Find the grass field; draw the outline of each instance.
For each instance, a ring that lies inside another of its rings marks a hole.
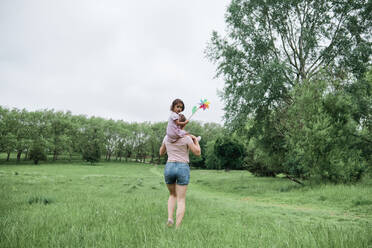
[[[178,230],[166,227],[168,193],[162,177],[163,166],[159,166],[129,163],[104,163],[94,166],[76,163],[75,164],[11,165],[0,165],[0,247],[372,247],[372,181],[367,180],[355,185],[325,185],[313,187],[307,186],[301,187],[286,179],[280,178],[258,178],[245,171],[232,171],[227,173],[223,171],[191,170],[191,182],[188,190],[186,212],[182,227]]]

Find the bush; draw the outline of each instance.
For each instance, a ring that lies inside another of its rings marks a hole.
[[[29,196],[28,202],[30,205],[35,204],[42,204],[46,205],[51,203],[53,201],[50,198],[42,196],[31,196],[30,198]]]
[[[241,169],[243,168],[245,152],[244,145],[237,140],[229,136],[226,136],[222,137],[218,137],[214,145],[214,151],[215,155],[218,159],[223,168],[227,171],[231,169]]]

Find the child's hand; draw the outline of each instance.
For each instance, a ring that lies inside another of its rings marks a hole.
[[[189,123],[189,120],[186,120],[185,123],[185,125]]]

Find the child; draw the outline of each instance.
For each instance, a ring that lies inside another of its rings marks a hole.
[[[180,125],[184,126],[190,121],[186,120],[182,121],[181,122],[179,114],[184,110],[184,105],[183,101],[179,99],[175,99],[172,103],[170,110],[171,110],[171,114],[168,120],[167,132],[167,138],[169,142],[173,143],[177,141],[178,139],[183,137],[189,133],[185,131],[180,128]],[[200,137],[198,137],[198,140],[200,140]]]

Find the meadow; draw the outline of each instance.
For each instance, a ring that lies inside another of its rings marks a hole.
[[[301,186],[284,178],[256,178],[246,171],[236,171],[192,170],[186,205],[186,212],[182,226],[178,229],[166,227],[168,192],[163,180],[163,166],[134,163],[100,163],[93,166],[81,162],[72,164],[60,163],[35,165],[29,164],[10,164],[0,165],[0,247],[372,247],[372,180],[366,179],[357,184],[345,185],[335,185]]]

